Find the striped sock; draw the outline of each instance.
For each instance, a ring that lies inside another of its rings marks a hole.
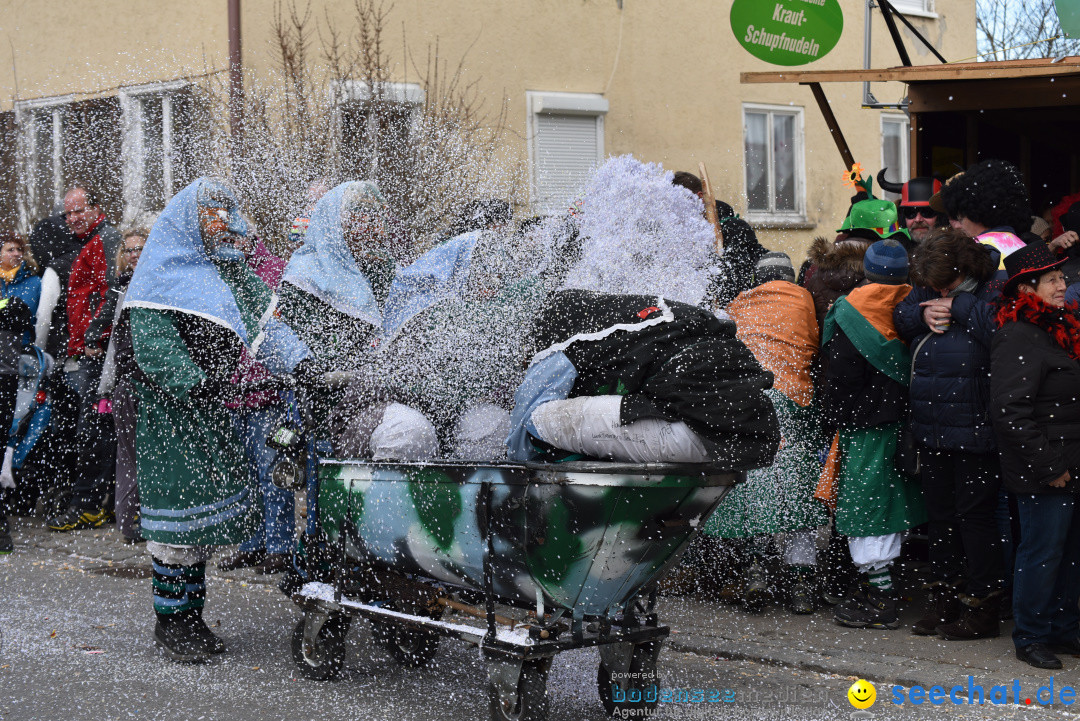
[[[153,604],[155,612],[159,614],[170,615],[180,613],[191,608],[188,592],[187,567],[180,565],[166,564],[152,557],[152,570]]]
[[[189,605],[200,617],[205,602],[206,590],[205,574],[206,564],[201,562],[200,564],[185,567],[185,573],[186,589],[188,596]]]
[[[887,566],[878,570],[872,570],[868,572],[868,580],[871,586],[881,591],[891,591],[893,587],[890,569]]]

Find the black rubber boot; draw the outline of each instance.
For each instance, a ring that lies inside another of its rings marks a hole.
[[[850,598],[834,608],[834,618],[840,625],[856,628],[893,629],[899,627],[896,591],[882,591],[864,582]]]
[[[938,626],[937,633],[946,640],[971,640],[998,637],[1000,633],[1000,606],[1003,593],[999,589],[982,598],[966,595],[961,595],[962,610],[959,619],[955,622]]]
[[[191,622],[194,633],[199,637],[204,649],[211,654],[218,654],[223,653],[227,650],[226,645],[222,639],[212,632],[205,622],[202,617],[202,609],[198,609],[197,611],[193,611],[193,618]]]
[[[190,611],[171,614],[157,614],[157,622],[154,632],[154,641],[167,658],[178,663],[202,663],[209,660],[210,653],[203,638],[199,635],[192,620],[194,614]]]
[[[923,588],[929,592],[926,611],[923,617],[912,626],[912,633],[916,635],[927,636],[937,635],[937,627],[947,624],[951,624],[959,619],[961,612],[961,607],[958,591],[958,582],[937,581],[928,584]]]
[[[809,573],[789,568],[788,573],[790,583],[788,595],[787,608],[790,613],[797,615],[805,615],[812,614],[816,609],[816,598],[817,594],[813,577]]]
[[[202,563],[187,567],[185,577],[188,599],[192,606],[191,610],[184,613],[190,614],[189,621],[192,625],[194,632],[198,635],[207,651],[212,654],[219,654],[225,652],[226,648],[225,643],[208,628],[203,619],[203,609],[206,594],[205,563]]]
[[[769,599],[768,579],[767,574],[761,559],[755,558],[745,572],[745,584],[742,596],[742,603],[745,610],[751,613],[758,613],[763,610]]]

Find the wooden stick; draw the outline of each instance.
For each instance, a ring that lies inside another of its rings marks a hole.
[[[713,227],[716,238],[716,247],[717,253],[722,253],[724,245],[724,238],[716,208],[716,203],[708,176],[705,164],[699,161],[699,170],[701,177],[706,218]]]
[[[444,597],[436,598],[436,603],[456,610],[460,612],[480,618],[486,618],[486,613],[481,609],[458,602]],[[495,621],[501,624],[510,626],[511,629],[515,628],[517,624],[514,620],[500,615],[495,615]]]

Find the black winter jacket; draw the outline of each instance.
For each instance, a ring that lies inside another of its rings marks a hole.
[[[1007,323],[995,333],[991,348],[991,413],[996,431],[1004,484],[1015,493],[1080,493],[1080,362],[1073,360],[1042,328],[1021,320]],[[1062,490],[1047,485],[1067,470],[1072,478]]]
[[[990,344],[997,327],[990,301],[997,293],[984,282],[972,293],[960,293],[953,299],[951,324],[944,334],[931,333],[924,321],[921,302],[941,297],[939,293],[925,288],[916,288],[893,311],[897,331],[916,354],[909,392],[913,431],[919,443],[930,448],[975,453],[990,453],[997,447],[989,411],[990,389]]]
[[[897,422],[903,418],[906,411],[906,388],[881,372],[862,356],[841,328],[837,328],[827,345],[828,363],[825,373],[822,403],[822,429],[828,439],[842,426],[851,429],[871,428]]]
[[[764,392],[773,386],[773,374],[762,367],[736,335],[734,323],[719,321],[712,313],[675,301],[660,302],[655,296],[611,295],[581,290],[564,290],[552,295],[547,305],[538,313],[532,336],[533,347],[539,351],[560,345],[578,374],[569,397],[617,394],[623,396],[619,415],[624,425],[647,417],[684,422],[709,443],[717,461],[739,471],[771,465],[780,441],[779,425],[772,404]]]
[[[761,257],[769,251],[758,240],[752,228],[743,220],[733,217],[723,219],[721,226],[725,241],[724,253],[715,259],[719,272],[713,279],[706,295],[707,303],[712,307],[724,308],[741,293],[754,287],[756,266]]]

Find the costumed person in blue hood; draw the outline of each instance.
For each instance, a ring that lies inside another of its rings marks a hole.
[[[349,458],[387,450],[371,446],[370,417],[382,418],[391,403],[403,404],[420,411],[433,423],[442,452],[460,459],[493,460],[505,457],[513,392],[525,374],[519,358],[536,309],[542,304],[544,287],[539,259],[523,259],[517,252],[521,239],[490,231],[469,232],[435,247],[402,273],[395,285],[387,315],[386,342],[381,343],[363,372],[357,375],[335,412],[336,451]]]
[[[283,274],[280,292],[282,317],[308,345],[320,366],[334,370],[354,370],[365,362],[366,353],[376,344],[382,328],[384,309],[395,279],[411,256],[411,245],[391,214],[377,185],[370,181],[349,181],[336,186],[319,200],[312,211],[304,244],[293,255]]]
[[[137,400],[136,457],[142,532],[152,559],[156,643],[170,660],[196,663],[226,649],[201,619],[205,593],[205,564],[215,546],[240,543],[253,535],[261,519],[254,471],[225,403],[238,392],[230,382],[244,348],[273,373],[296,372],[308,351],[287,326],[274,317],[275,298],[268,287],[246,266],[243,246],[248,237],[235,195],[222,182],[201,177],[175,196],[152,228],[123,305],[129,316],[134,364],[132,391]]]
[[[425,414],[386,389],[383,353],[421,312],[460,290],[478,233],[471,233],[443,242],[406,267],[413,249],[395,229],[395,223],[377,186],[371,181],[351,181],[338,186],[321,199],[313,211],[305,244],[292,257],[283,277],[282,315],[309,344],[321,369],[353,371],[356,375],[335,413],[335,437],[346,424],[355,443],[348,454],[387,460],[420,460],[438,455],[437,431]]]

